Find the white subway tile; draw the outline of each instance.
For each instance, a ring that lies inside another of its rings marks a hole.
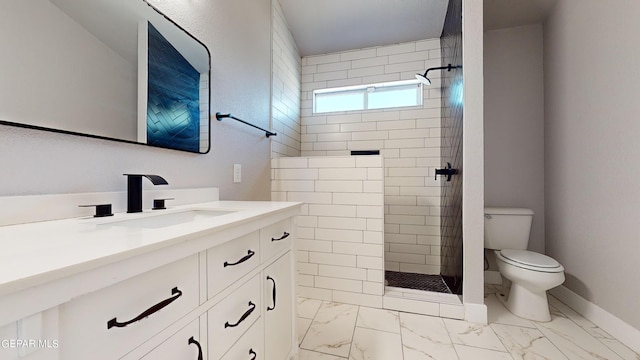
[[[319,180],[315,182],[315,191],[322,192],[363,192],[363,181],[337,180]]]
[[[423,215],[425,216],[430,215],[430,208],[423,206],[410,206],[394,205],[389,206],[389,214],[406,215]]]
[[[362,281],[358,280],[341,279],[328,277],[316,276],[314,280],[315,280],[315,286],[320,288],[345,291],[352,292],[362,292]]]
[[[340,131],[343,132],[350,132],[371,131],[375,131],[376,129],[376,124],[374,123],[346,123],[340,125]]]
[[[317,275],[318,269],[318,265],[316,264],[308,263],[304,263],[298,262],[296,265],[298,273],[302,274],[313,275]]]
[[[272,190],[271,195],[271,201],[288,201],[286,192],[273,192]]]
[[[321,276],[336,278],[358,280],[367,280],[367,273],[366,269],[357,268],[351,267],[338,266],[330,265],[319,265],[318,271],[318,275]]]
[[[347,70],[351,68],[351,62],[333,62],[335,63],[331,63],[321,64],[317,65],[317,73],[327,72],[331,72],[343,70]]]
[[[384,162],[384,165],[387,169],[395,167],[415,167],[416,165],[416,159],[414,158],[386,158]],[[388,140],[387,142],[390,141],[394,141],[392,140]],[[397,140],[400,141],[402,140]]]
[[[375,269],[368,269],[367,272],[367,279],[368,281],[384,283],[385,278],[384,277],[384,269],[377,270]]]
[[[415,52],[416,48],[415,42],[408,42],[410,43],[405,43],[387,46],[379,47],[378,46],[376,56],[380,56],[397,54],[404,53]]]
[[[375,231],[364,231],[363,233],[363,237],[364,243],[377,244],[384,244],[384,232],[381,230],[377,230]]]
[[[284,157],[280,158],[275,158],[271,160],[271,167],[276,169],[291,168],[306,168],[308,163],[306,158],[292,157]]]
[[[416,120],[411,119],[409,120],[397,120],[377,121],[377,130],[387,130],[410,129],[416,129]]]
[[[429,157],[440,158],[440,148],[408,148],[406,149],[400,149],[400,157],[411,157],[420,158]]]
[[[298,286],[296,290],[298,296],[311,299],[315,299],[328,301],[332,301],[332,290],[326,289],[315,288],[304,286]]]
[[[357,255],[357,267],[359,268],[366,269],[383,270],[383,258],[378,256],[371,256]]]
[[[383,256],[383,246],[379,244],[352,243],[349,242],[335,241],[333,244],[333,252],[339,254],[346,254],[359,255],[381,257]]]
[[[439,235],[418,235],[417,238],[417,243],[419,244],[436,246],[440,247],[441,240]]]
[[[358,78],[343,79],[335,80],[331,80],[327,81],[327,87],[330,88],[337,87],[350,86],[359,85],[363,84],[362,78],[358,77]]]
[[[307,117],[302,117],[301,119],[301,123],[303,126],[316,125],[325,125],[326,123],[327,116],[309,116]]]
[[[362,114],[356,113],[355,114],[351,114],[331,115],[327,116],[327,123],[330,124],[337,124],[356,123],[360,123],[362,120]]]
[[[410,62],[419,61],[421,62],[421,66],[424,66],[424,60],[429,59],[429,50],[423,50],[419,51],[407,53],[392,55],[389,56],[389,64]]]
[[[297,238],[302,239],[314,239],[315,237],[315,228],[303,227],[298,227],[297,230]]]
[[[348,70],[343,70],[341,71],[325,72],[321,72],[314,74],[314,82],[319,82],[331,80],[336,80],[343,79],[347,77]]]
[[[384,201],[382,194],[370,193],[333,193],[333,204],[354,205],[377,205],[382,206],[384,205],[383,201]]]
[[[418,264],[426,264],[426,256],[423,254],[408,254],[404,253],[386,252],[384,256],[385,256],[385,261],[389,261],[398,262],[402,265],[407,263]]]
[[[367,281],[363,282],[363,287],[362,289],[364,294],[379,295],[383,295],[384,293],[384,286],[382,283],[374,282],[365,282]]]
[[[355,167],[356,162],[354,157],[331,157],[329,158],[309,158],[308,164],[309,168],[351,168]]]
[[[440,118],[441,114],[439,109],[414,109],[412,110],[404,110],[400,111],[400,119],[414,119],[435,118]]]
[[[328,141],[330,142],[347,141],[351,140],[351,133],[321,133],[319,134],[312,134],[313,138],[303,138],[302,142],[303,141],[314,142],[318,141],[319,142],[323,142]]]
[[[412,62],[405,62],[386,65],[384,67],[384,72],[389,73],[410,72],[414,74],[418,72],[422,72],[425,68],[425,61],[414,61]]]
[[[403,186],[420,186],[424,185],[424,177],[397,177],[387,177],[385,180],[385,185],[392,186],[398,186],[400,190]],[[399,189],[396,195],[400,195],[400,191]]]
[[[399,215],[385,214],[385,222],[389,223],[398,224],[421,225],[425,225],[426,221],[425,216],[415,215]]]
[[[361,140],[384,140],[389,138],[389,134],[388,131],[379,131],[375,130],[377,131],[369,131],[353,132],[352,135],[352,140],[356,141]],[[368,123],[364,123],[362,124],[366,124]]]
[[[309,256],[308,255],[308,251],[300,250],[296,250],[296,260],[299,262],[304,263],[308,263]]]
[[[388,271],[399,271],[399,263],[395,262],[387,261],[385,261],[385,270]]]
[[[320,252],[309,252],[309,259],[310,263],[317,264],[333,265],[351,267],[356,267],[356,256],[347,254],[324,253]]]
[[[340,60],[343,61],[362,59],[375,57],[376,55],[376,49],[374,48],[369,48],[365,49],[362,49],[358,50],[348,51],[340,53]]]
[[[356,230],[367,230],[367,220],[358,218],[332,217],[318,217],[318,228],[331,229]]]
[[[316,150],[324,151],[329,150],[346,150],[347,148],[347,143],[349,142],[343,141],[339,141],[335,142],[317,142],[313,144],[313,149]]]
[[[363,242],[363,235],[362,231],[358,230],[329,229],[321,228],[317,228],[315,233],[316,239],[323,240],[337,241],[352,242]]]
[[[314,65],[330,63],[336,62],[340,62],[340,54],[334,53],[336,54],[319,55],[313,56],[309,56],[305,58],[307,63],[307,65]]]
[[[271,191],[314,191],[314,180],[275,180],[271,182]]]
[[[332,202],[331,193],[302,192],[289,192],[287,198],[288,196],[288,201],[292,201],[309,203],[320,204],[329,204]]]
[[[367,168],[367,179],[370,180],[383,180],[384,178],[383,168]]]
[[[385,74],[385,65],[380,65],[382,66],[377,66],[362,68],[348,70],[348,78],[354,78],[367,76],[380,75]]]
[[[417,236],[414,234],[401,234],[385,233],[385,243],[390,243],[388,244],[394,243],[415,244],[417,243]]]
[[[375,112],[368,112],[362,114],[362,121],[365,122],[392,121],[395,120],[399,120],[399,111],[377,111]]]
[[[399,253],[412,254],[416,254],[431,255],[430,250],[430,246],[426,245],[402,244],[390,244],[390,252]]]
[[[427,235],[440,235],[440,226],[432,226],[428,225],[424,226],[414,225],[406,225],[400,224],[400,233],[406,234]]]
[[[435,38],[433,39],[421,40],[416,42],[416,51],[431,50],[435,50],[440,51],[440,40],[439,38]]]
[[[404,263],[400,263],[400,272],[410,272],[414,273],[432,275],[436,275],[440,273],[440,265],[416,264]]]
[[[305,239],[299,237],[296,241],[297,249],[301,250],[319,252],[323,252],[328,253],[332,252],[332,241],[324,241],[320,239]]]
[[[363,180],[367,179],[367,172],[368,168],[320,168],[318,171],[318,176],[320,180]]]
[[[357,217],[357,206],[353,205],[325,205],[309,204],[309,215],[326,216]]]
[[[383,165],[383,158],[380,156],[353,156],[356,160],[356,167],[382,167]]]
[[[422,128],[415,129],[393,130],[389,130],[389,139],[409,139],[424,138],[428,138],[430,134],[430,129]]]
[[[389,59],[386,55],[382,57],[375,57],[356,60],[351,61],[352,69],[371,67],[377,66],[389,64]]]
[[[384,182],[380,180],[368,180],[363,182],[363,191],[366,192],[382,193],[384,190]]]
[[[305,169],[301,168],[299,169],[275,169],[274,180],[311,180],[318,179],[318,169]],[[278,159],[283,159],[282,157]]]
[[[349,291],[343,291],[333,290],[333,301],[341,303],[352,304],[362,306],[377,308],[382,308],[382,296],[376,295],[365,294],[357,293]]]
[[[374,219],[368,218],[367,221],[367,225],[366,229],[369,231],[384,231],[384,223],[383,219]]]
[[[298,273],[296,277],[296,281],[298,285],[303,286],[313,287],[314,285],[314,277],[313,275],[309,275]]]
[[[326,125],[311,125],[307,126],[307,133],[333,133],[340,132],[340,125],[336,124],[330,124]]]

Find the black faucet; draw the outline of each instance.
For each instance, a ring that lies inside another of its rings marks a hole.
[[[142,177],[146,177],[155,185],[168,185],[168,183],[165,179],[160,176],[156,175],[134,174],[122,174],[126,176],[128,180],[127,187],[127,213],[133,213],[142,212]]]

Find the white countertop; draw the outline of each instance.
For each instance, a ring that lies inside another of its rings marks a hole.
[[[0,296],[81,272],[186,241],[262,218],[277,213],[297,208],[302,204],[293,202],[247,201],[217,201],[212,202],[171,207],[166,210],[150,211],[135,214],[117,213],[113,216],[101,218],[86,217],[7,226],[0,226]],[[190,209],[237,210],[231,213],[201,220],[153,229],[111,224],[120,221],[184,211]]]

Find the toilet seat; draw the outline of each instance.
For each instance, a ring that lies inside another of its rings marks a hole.
[[[564,267],[554,259],[548,256],[534,252],[525,250],[503,249],[495,254],[504,262],[520,268],[541,272],[555,273],[564,271]]]

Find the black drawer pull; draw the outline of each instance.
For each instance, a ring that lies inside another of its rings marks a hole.
[[[182,296],[182,292],[175,286],[171,291],[173,296],[162,301],[154,305],[146,310],[136,317],[128,321],[124,322],[118,322],[117,318],[114,318],[108,321],[107,326],[108,329],[115,327],[125,327],[128,325],[141,320],[151,315],[167,306],[181,296]]]
[[[189,345],[194,344],[198,347],[198,359],[196,360],[203,360],[203,355],[202,348],[199,342],[195,340],[193,336],[188,339],[188,343]]]
[[[284,232],[282,236],[279,238],[271,238],[271,241],[279,241],[287,238],[290,234],[288,232]]]
[[[232,266],[240,264],[248,260],[254,255],[255,255],[255,252],[249,249],[247,255],[246,255],[236,262],[232,263],[230,263],[226,261],[224,262],[223,267]]]
[[[248,305],[250,306],[250,309],[245,312],[241,317],[235,324],[231,324],[227,321],[224,326],[225,328],[230,327],[235,327],[239,325],[241,323],[255,310],[256,306],[255,304],[250,301],[249,301]]]
[[[267,307],[267,311],[271,311],[275,309],[276,305],[276,283],[274,279],[272,277],[268,276],[267,275],[267,280],[271,280],[273,283],[272,297],[273,301],[273,307]]]
[[[254,360],[258,357],[257,356],[256,352],[252,349],[250,349],[249,352],[250,356],[251,354],[252,356],[250,360]]]

